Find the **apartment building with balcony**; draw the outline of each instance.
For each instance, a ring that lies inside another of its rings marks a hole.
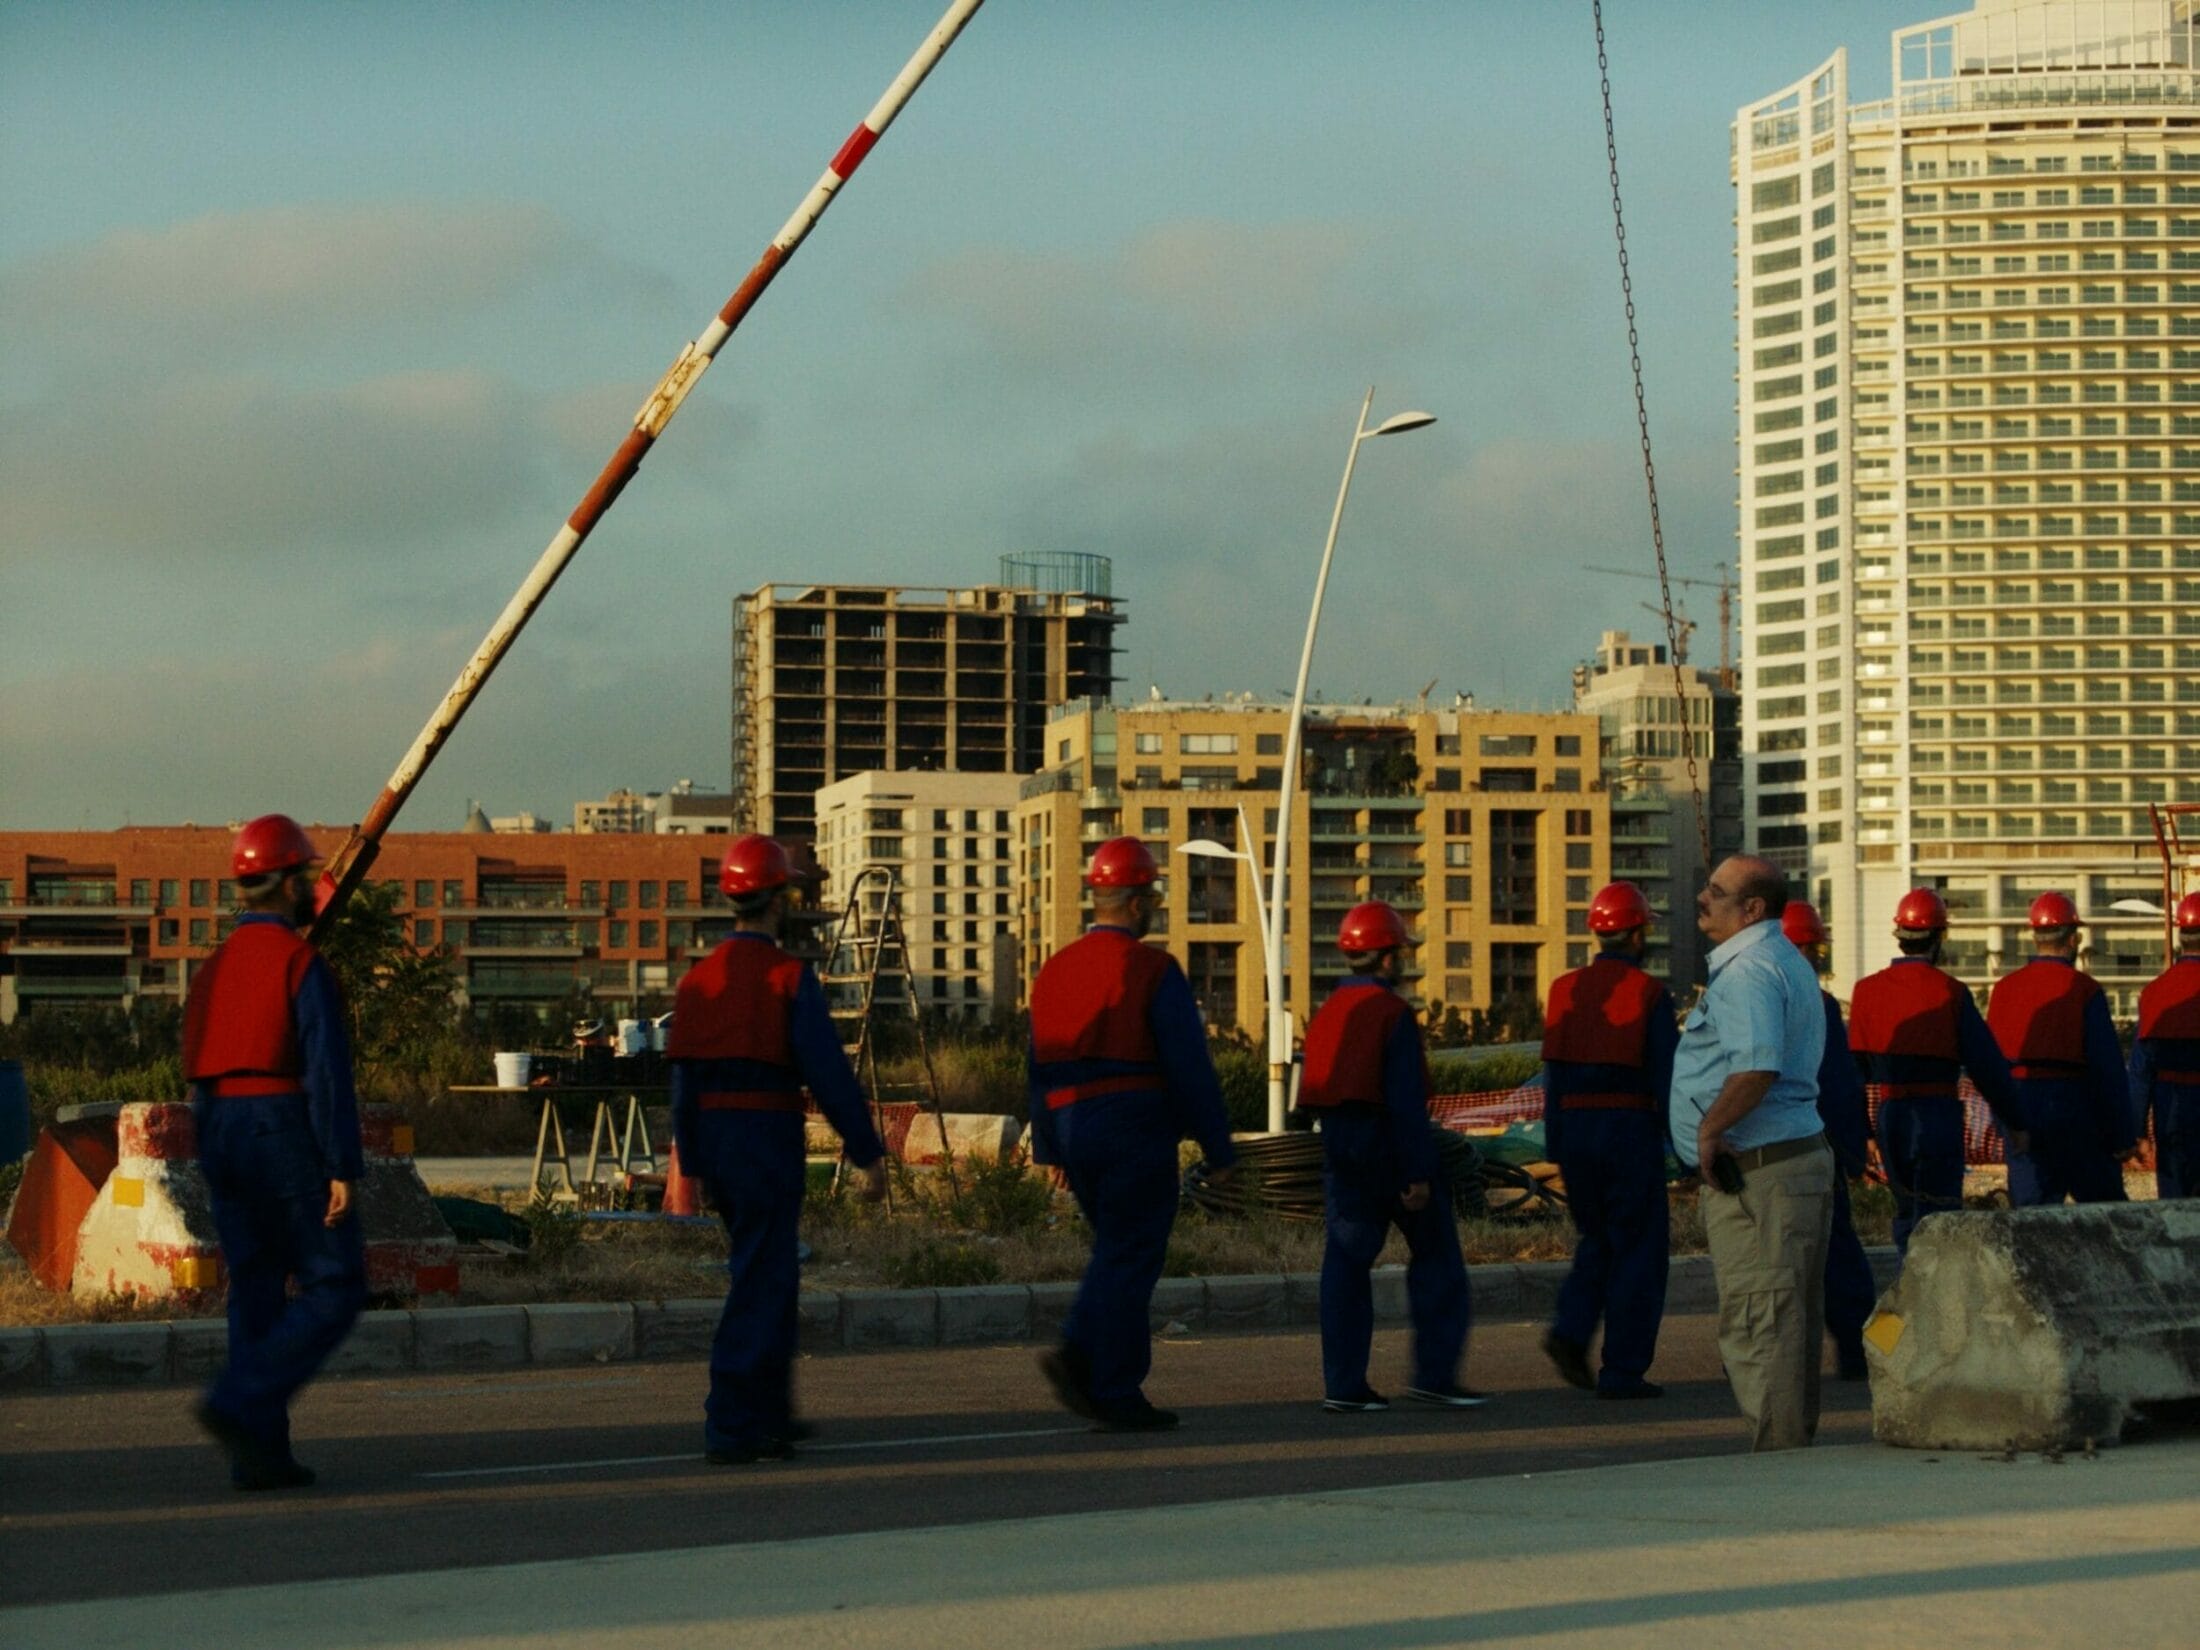
[[[1469,1010],[1544,995],[1555,975],[1588,959],[1587,902],[1611,871],[1613,815],[1597,769],[1598,720],[1592,715],[1310,705],[1295,798],[1284,917],[1286,999],[1298,1027],[1347,971],[1333,940],[1338,922],[1354,903],[1378,897],[1401,909],[1417,935],[1405,982],[1416,1000]],[[1047,767],[1023,782],[1014,825],[1024,981],[1090,921],[1082,868],[1096,843],[1121,833],[1141,837],[1166,870],[1166,902],[1155,936],[1183,965],[1210,1025],[1262,1032],[1266,963],[1247,861],[1183,854],[1182,843],[1203,838],[1257,861],[1266,898],[1289,706],[1246,696],[1215,703],[1070,704],[1058,708],[1047,727]]]
[[[872,585],[767,585],[736,598],[733,617],[732,808],[738,827],[806,841],[814,833],[816,792],[843,778],[868,771],[1030,773],[1042,765],[1046,711],[1056,702],[1110,694],[1115,683],[1116,632],[1125,615],[1110,593],[1110,563],[1102,556],[1062,554],[1001,558],[1000,584],[954,589]]]
[[[875,867],[891,870],[900,889],[905,942],[921,1005],[966,1019],[1013,1011],[1019,1001],[1017,891],[1013,878],[1012,823],[1022,781],[1009,774],[866,772],[826,786],[817,794],[816,853],[825,877],[823,901],[828,910],[846,911],[862,873]],[[880,889],[875,877],[866,893],[867,915],[874,915]]]
[[[1689,986],[1704,983],[1706,949],[1694,923],[1694,897],[1705,870],[1703,822],[1707,821],[1711,863],[1740,850],[1743,842],[1739,695],[1713,671],[1672,662],[1666,644],[1635,641],[1626,630],[1606,630],[1594,656],[1573,671],[1574,709],[1599,719],[1598,765],[1612,805],[1612,876],[1641,885],[1655,914],[1646,966],[1684,996]]]
[[[1837,987],[1880,963],[1895,901],[1915,883],[1946,891],[1956,969],[1977,987],[2023,959],[2025,906],[2045,887],[2073,892],[2090,926],[2091,966],[2124,1012],[2157,957],[2150,919],[2113,912],[2116,898],[2159,898],[2147,804],[2200,800],[2200,92],[2193,6],[2185,0],[1984,0],[1971,11],[1895,32],[1891,100],[1850,104],[1847,49],[1735,118],[1740,561],[1748,636],[1742,684],[1746,806],[1756,846],[1800,877],[1832,925]]]
[[[624,1015],[666,1007],[680,973],[721,938],[732,920],[717,886],[719,836],[450,833],[395,833],[385,839],[372,879],[393,886],[406,931],[418,951],[447,950],[459,999],[478,1010],[500,1002],[545,1009],[579,993],[596,1013]],[[139,998],[182,1000],[192,973],[233,925],[239,896],[227,873],[234,829],[185,826],[100,832],[0,832],[0,1024],[20,1015],[85,1007],[127,1007]],[[308,832],[323,853],[334,853],[347,829],[313,826]]]

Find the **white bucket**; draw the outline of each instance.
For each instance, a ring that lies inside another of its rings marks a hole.
[[[643,1053],[649,1046],[648,1028],[646,1022],[635,1019],[620,1019],[618,1023],[614,1054],[620,1057],[629,1057]]]
[[[493,1055],[497,1087],[509,1089],[520,1089],[528,1086],[531,1072],[531,1054],[524,1052],[498,1052]]]
[[[652,1051],[664,1052],[673,1016],[670,1012],[649,1022],[649,1045]]]

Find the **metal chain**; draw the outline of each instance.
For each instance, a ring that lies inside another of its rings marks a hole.
[[[1624,219],[1608,61],[1601,0],[1592,0],[1604,127],[1621,289],[1624,303],[1633,390],[1663,614],[1674,672],[1684,753],[1705,870],[1708,875],[1712,856],[1711,828],[1690,725],[1689,700],[1664,542]],[[1710,720],[1715,741],[1716,717]]]

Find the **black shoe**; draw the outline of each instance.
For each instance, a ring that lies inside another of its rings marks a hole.
[[[1660,1385],[1643,1378],[1627,1383],[1607,1386],[1599,1384],[1595,1395],[1601,1400],[1623,1401],[1630,1400],[1646,1400],[1663,1398],[1665,1389]]]
[[[1460,1409],[1481,1407],[1489,1402],[1488,1394],[1457,1384],[1448,1384],[1443,1386],[1433,1387],[1410,1386],[1404,1389],[1404,1396],[1414,1402],[1437,1407]]]
[[[1066,1345],[1043,1352],[1038,1359],[1039,1367],[1051,1386],[1058,1401],[1072,1413],[1087,1419],[1099,1419],[1098,1411],[1090,1395],[1082,1358]]]
[[[1565,1381],[1570,1385],[1583,1390],[1593,1390],[1596,1385],[1595,1377],[1588,1364],[1585,1345],[1564,1339],[1554,1332],[1547,1331],[1541,1343],[1542,1349]]]
[[[1174,1430],[1179,1424],[1180,1418],[1176,1412],[1156,1407],[1147,1402],[1141,1402],[1137,1407],[1097,1416],[1094,1430],[1106,1433],[1135,1433]]]
[[[1363,1413],[1386,1411],[1390,1406],[1390,1400],[1371,1388],[1364,1388],[1354,1397],[1324,1397],[1321,1407],[1327,1412],[1340,1414]]]
[[[278,1461],[262,1462],[233,1469],[232,1486],[243,1493],[310,1487],[318,1480],[314,1471],[291,1457]]]
[[[793,1445],[784,1438],[768,1438],[757,1443],[721,1448],[707,1448],[704,1454],[705,1462],[714,1465],[745,1465],[790,1459],[796,1454]]]

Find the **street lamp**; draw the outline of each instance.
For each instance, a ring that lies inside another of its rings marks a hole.
[[[1361,444],[1371,438],[1414,430],[1435,423],[1435,415],[1418,411],[1399,412],[1370,429],[1365,423],[1374,392],[1371,386],[1359,411],[1318,574],[1293,696],[1279,791],[1279,803],[1266,922],[1269,1075],[1268,1132],[1282,1133],[1290,1052],[1290,1034],[1283,979],[1283,930],[1289,838],[1301,747],[1301,730],[1312,654],[1343,511]]]
[[[1263,954],[1265,980],[1267,976],[1266,963],[1271,944],[1260,881],[1258,858],[1250,849],[1252,838],[1244,807],[1241,803],[1237,808],[1240,841],[1248,846],[1242,849],[1233,849],[1213,839],[1194,839],[1180,844],[1178,852],[1196,857],[1228,859],[1242,862],[1247,868]]]

